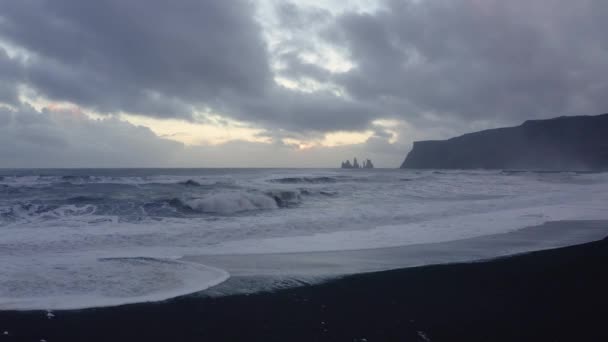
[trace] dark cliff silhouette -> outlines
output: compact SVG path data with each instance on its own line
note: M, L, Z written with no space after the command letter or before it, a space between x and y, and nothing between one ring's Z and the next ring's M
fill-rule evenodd
M370 169L375 167L370 159L368 159L362 163L364 164L361 165L358 163L357 158L354 158L352 165L349 160L347 160L343 162L342 161L341 168L353 169L351 168L357 169L362 168L366 168Z
M346 162L342 162L341 168L349 168L347 169L353 168L353 167L349 160L344 161Z
M446 140L414 142L413 148L407 156L400 168L470 169L474 168L495 169L548 170L608 170L608 114L594 116L583 116L561 117L545 120L529 120L519 126L486 130L467 134Z

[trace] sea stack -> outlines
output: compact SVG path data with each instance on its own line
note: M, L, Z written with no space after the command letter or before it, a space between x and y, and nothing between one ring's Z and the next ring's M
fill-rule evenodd
M374 166L371 160L370 159L366 159L361 166L358 161L356 157L353 160L352 165L349 160L347 160L341 163L341 168L351 169L368 168L374 168Z

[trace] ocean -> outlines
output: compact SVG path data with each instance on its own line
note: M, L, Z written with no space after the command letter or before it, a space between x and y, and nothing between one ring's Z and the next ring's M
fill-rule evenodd
M407 260L392 257L378 258L372 268L363 268L352 251L372 251L423 245L439 244L510 233L551 221L608 219L608 173L491 171L487 170L458 171L379 169L365 170L309 169L3 169L0 176L0 309L72 309L162 300L209 289L239 275L256 276L288 275L301 279L393 268L409 265ZM572 232L560 244L593 238ZM307 265L301 265L305 255L315 255ZM500 250L483 256L502 255L510 251ZM323 267L310 267L323 262L323 254L328 256ZM525 245L516 252L539 248ZM446 263L451 256L442 250ZM605 236L603 231L592 236ZM273 262L272 267L261 264Z

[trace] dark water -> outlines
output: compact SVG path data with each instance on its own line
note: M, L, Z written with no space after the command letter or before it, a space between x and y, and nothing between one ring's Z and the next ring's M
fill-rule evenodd
M186 255L238 255L247 254L335 252L442 242L504 233L554 220L604 219L608 196L608 174L509 172L495 171L284 169L0 169L0 257L4 266L0 271L0 308L81 307L164 299L205 289L227 279L227 272L201 263L192 264L180 258ZM256 266L242 272L249 273L269 268Z

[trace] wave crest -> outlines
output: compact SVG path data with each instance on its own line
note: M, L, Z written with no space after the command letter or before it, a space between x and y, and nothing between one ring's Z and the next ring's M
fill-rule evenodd
M331 183L335 183L341 180L341 179L346 177L336 177L320 176L318 177L289 177L273 179L268 181L273 183L292 184L316 184Z
M228 214L246 211L275 209L279 208L277 201L273 198L265 194L240 192L226 192L211 194L201 198L181 199L174 199L171 204L180 207L203 213L211 213Z
M67 217L72 217L92 215L97 211L97 207L91 204L77 205L70 204L64 205L47 205L32 203L18 203L11 206L0 207L0 223L21 222L30 222L38 220L60 219Z

